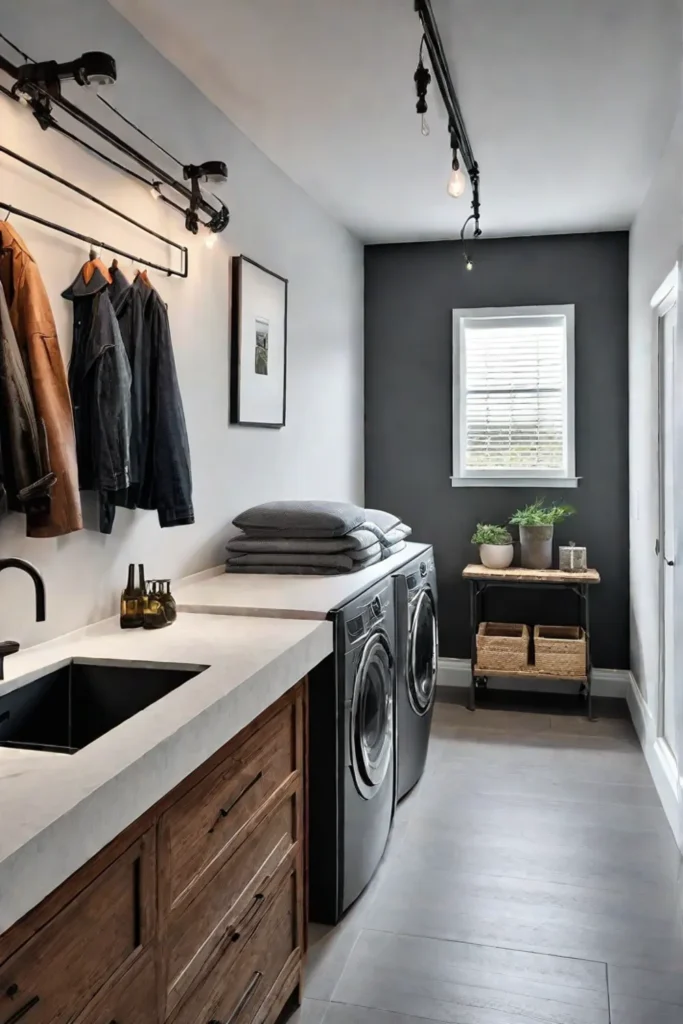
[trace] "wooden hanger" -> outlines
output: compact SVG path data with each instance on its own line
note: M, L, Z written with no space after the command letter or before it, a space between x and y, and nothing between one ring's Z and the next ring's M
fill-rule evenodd
M94 249L91 249L89 261L85 263L82 269L82 275L86 285L90 282L96 270L99 270L109 285L112 284L112 277L108 269L101 259L96 254Z
M148 275L146 269L137 269L135 280L139 278L146 287L152 288L152 284L149 280Z

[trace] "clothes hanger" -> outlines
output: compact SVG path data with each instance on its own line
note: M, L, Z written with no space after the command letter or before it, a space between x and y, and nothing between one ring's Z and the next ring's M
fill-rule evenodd
M109 285L112 284L112 276L104 263L99 257L95 248L90 248L89 259L84 265L82 269L82 275L86 285L90 282L96 270L99 270Z
M151 289L152 285L148 278L147 269L138 269L135 276L136 281L139 278L145 286Z

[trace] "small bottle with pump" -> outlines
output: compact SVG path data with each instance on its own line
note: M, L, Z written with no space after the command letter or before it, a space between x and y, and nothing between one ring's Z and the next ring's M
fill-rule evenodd
M120 614L120 625L122 629L142 627L144 623L143 608L143 597L141 589L135 586L135 568L133 563L129 564L127 584L121 595Z

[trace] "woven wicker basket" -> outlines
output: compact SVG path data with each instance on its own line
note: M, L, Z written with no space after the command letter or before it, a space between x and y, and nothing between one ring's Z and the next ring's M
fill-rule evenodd
M586 633L581 627L571 626L534 626L535 668L538 672L556 676L560 679L586 675Z
M480 624L477 636L477 664L480 669L516 672L527 670L528 664L530 635L528 627L524 624L485 622Z

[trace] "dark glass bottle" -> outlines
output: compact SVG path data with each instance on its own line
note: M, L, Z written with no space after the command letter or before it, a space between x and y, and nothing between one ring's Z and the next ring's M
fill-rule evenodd
M129 564L127 584L121 596L120 623L121 628L137 628L143 626L143 603L141 590L135 586L135 568L133 563Z

